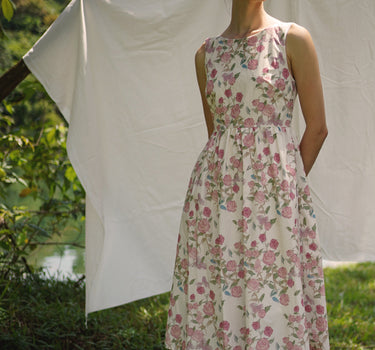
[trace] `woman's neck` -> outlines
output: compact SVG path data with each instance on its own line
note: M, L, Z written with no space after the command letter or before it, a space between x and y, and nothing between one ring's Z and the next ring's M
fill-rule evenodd
M237 0L233 0L232 6L232 10L231 21L228 27L223 34L229 37L242 37L251 34L251 32L256 31L265 27L272 23L273 18L266 13L263 6L263 2L261 1Z

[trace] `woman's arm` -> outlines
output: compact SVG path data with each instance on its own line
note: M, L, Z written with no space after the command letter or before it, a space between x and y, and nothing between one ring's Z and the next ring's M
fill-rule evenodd
M205 94L206 81L205 64L205 44L203 44L196 53L195 57L195 61L196 73L200 92L203 106L204 113L208 134L209 139L214 129L213 121L213 117L209 108Z
M308 31L304 28L293 23L288 31L286 44L287 54L292 74L295 80L302 111L306 124L306 128L299 146L306 176L309 173L328 134L326 122L323 93L317 56L312 39Z

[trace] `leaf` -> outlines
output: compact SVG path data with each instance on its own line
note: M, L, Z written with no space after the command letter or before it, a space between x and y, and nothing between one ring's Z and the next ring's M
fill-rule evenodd
M72 166L69 166L65 172L65 177L71 182L73 182L76 178L76 174Z
M5 19L6 18L9 22L13 16L14 12L15 6L11 0L2 0L2 4L1 2L2 7L2 11L4 15Z

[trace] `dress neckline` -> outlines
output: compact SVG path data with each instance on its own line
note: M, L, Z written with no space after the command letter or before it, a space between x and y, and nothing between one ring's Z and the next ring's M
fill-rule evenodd
M242 40L247 40L252 37L256 36L262 33L268 29L272 28L276 26L279 26L283 23L281 22L275 22L273 24L261 29L257 32L253 34L251 34L247 36L239 38L228 38L221 35L220 35L216 37L222 39L227 40L239 41Z

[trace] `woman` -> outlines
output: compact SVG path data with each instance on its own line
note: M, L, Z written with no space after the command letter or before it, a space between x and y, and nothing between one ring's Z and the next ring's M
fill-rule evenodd
M196 54L196 69L209 138L193 169L186 195L178 239L175 267L166 332L166 345L168 349L257 349L288 349L321 350L329 349L327 318L322 263L314 213L307 178L327 135L323 95L316 52L308 31L299 25L279 21L265 12L262 0L233 0L231 22L223 34L206 40ZM292 113L297 92L307 127L298 145L291 129Z

